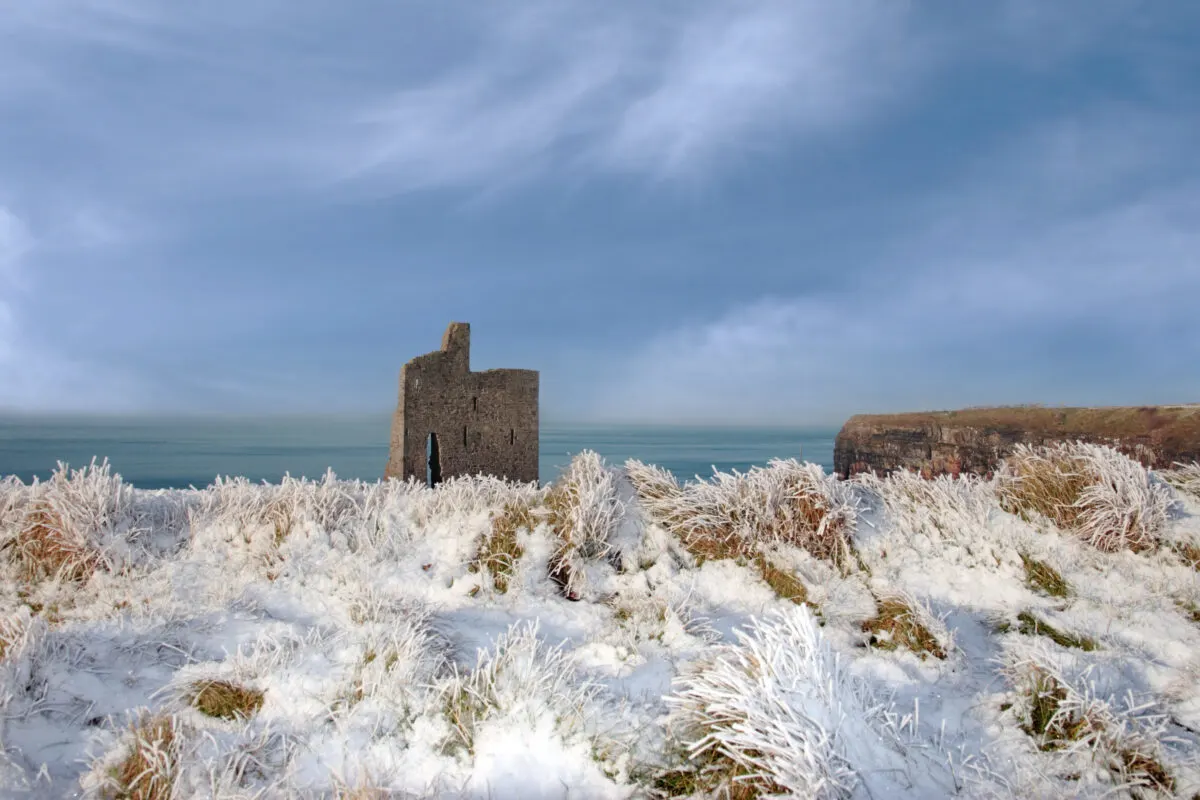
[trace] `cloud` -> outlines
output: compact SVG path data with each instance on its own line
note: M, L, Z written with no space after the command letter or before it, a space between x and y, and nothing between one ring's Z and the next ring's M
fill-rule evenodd
M55 248L41 236L36 237L25 220L10 208L0 206L0 409L18 408L48 411L81 410L124 410L138 407L148 399L143 381L122 368L100 360L86 361L71 357L31 333L28 319L22 318L29 297L39 286L38 273L46 268L45 256ZM66 239L58 243L70 247L95 244L98 231L90 230L85 240Z
M0 281L15 281L18 277L17 271L22 261L33 247L33 238L25 223L6 207L0 205Z
M713 0L662 5L570 2L500 2L447 17L426 6L373 4L361 14L334 16L332 3L283 4L270 0L169 7L143 0L47 0L0 21L0 42L11 45L0 61L9 83L0 98L27 110L91 120L76 144L138 169L126 179L203 182L234 170L256 180L302 181L313 187L338 182L397 192L443 186L487 188L564 170L587 176L617 172L660 178L692 178L720 173L731 158L828 132L863 116L903 86L922 46L900 5L874 0L773 0L735 8ZM104 80L107 74L132 70L140 76L137 93ZM416 21L426 42L401 33ZM321 29L340 25L338 46ZM51 109L38 101L51 95L60 101ZM380 31L398 31L390 42Z
M852 411L1021 402L1070 403L1164 402L1194 399L1200 385L1182 366L1200 357L1200 330L1193 323L1200 278L1200 173L1156 168L1185 162L1191 127L1125 111L1107 111L1036 127L989 155L957 183L916 203L918 225L886 248L886 255L839 289L802 297L774 297L732 307L714 319L664 330L611 375L591 411L600 417L710 420L773 421L802 418L835 421Z

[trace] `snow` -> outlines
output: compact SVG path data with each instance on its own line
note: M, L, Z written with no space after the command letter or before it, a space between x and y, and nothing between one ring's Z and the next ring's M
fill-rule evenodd
M1200 575L1170 545L1200 544L1200 505L1192 496L1103 453L1117 475L1104 502L1150 503L1138 535L1157 527L1158 548L1104 552L1096 546L1106 507L1099 500L1083 534L1002 511L993 480L922 480L912 475L838 482L812 465L777 462L768 469L661 489L673 498L643 501L634 486L652 473L643 465L611 466L585 452L564 476L572 536L560 539L544 516L518 536L524 551L504 595L469 564L506 503L542 504L548 489L482 478L450 481L432 490L412 483L286 480L275 486L225 478L204 489L149 492L126 485L104 465L58 473L47 483L0 482L0 798L106 797L111 771L135 746L130 724L150 713L175 724L177 797L629 798L654 796L658 776L723 757L745 776L764 775L779 797L1153 797L1155 789L1121 759L1138 752L1160 762L1180 798L1200 792L1200 626L1188 610L1200 604ZM749 558L695 560L670 528L687 517L690 501L708 525L732 508L745 525L734 531L805 585L809 606L780 599ZM782 480L790 474L850 529L858 564L840 567L810 551L827 530L789 537ZM20 534L46 508L56 514L66 541L96 559L87 581L25 573ZM886 598L899 598L947 657L868 645L863 626ZM1062 687L1061 718L1086 719L1088 733L1062 747L1045 747L1027 730L1031 682L1048 675ZM249 717L219 720L191 707L190 686L221 679L262 693L262 706ZM1046 597L1026 584L1022 555L1056 568L1072 589L1067 597ZM1021 612L1099 645L1089 652L1019 630ZM548 576L555 560L570 562L575 602Z

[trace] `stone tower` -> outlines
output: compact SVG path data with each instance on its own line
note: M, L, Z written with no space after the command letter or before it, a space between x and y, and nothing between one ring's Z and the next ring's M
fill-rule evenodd
M469 365L470 328L468 323L452 322L444 333L441 349L412 359L400 369L399 399L392 426L389 458L384 477L404 480L414 478L434 484L453 476L485 474L522 482L538 481L539 427L539 373L533 370L503 369L472 372Z

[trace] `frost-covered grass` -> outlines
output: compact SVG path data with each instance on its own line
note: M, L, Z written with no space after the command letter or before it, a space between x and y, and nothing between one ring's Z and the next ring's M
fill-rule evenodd
M1200 509L1188 494L1190 466L1157 477L1110 450L1072 445L1019 452L997 477L924 480L911 473L841 482L795 460L681 483L663 470L633 461L618 468L585 451L547 488L483 478L449 480L433 490L413 483L286 479L276 486L225 478L202 490L149 492L130 487L101 463L30 485L0 479L0 797L454 798L797 797L810 798L1191 797L1200 791L1200 574L1189 554L1200 551Z

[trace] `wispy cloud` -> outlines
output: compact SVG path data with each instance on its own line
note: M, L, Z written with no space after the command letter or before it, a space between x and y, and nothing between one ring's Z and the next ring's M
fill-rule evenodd
M312 39L330 12L325 4L284 5L262 0L212 10L172 9L139 0L49 0L0 23L0 40L15 45L1 61L9 75L36 76L41 90L61 93L98 123L86 136L109 156L135 161L152 146L158 167L175 179L188 168L199 181L214 165L319 180L364 180L398 191L435 186L492 185L564 169L593 173L616 170L661 178L707 175L732 156L772 149L777 142L828 131L868 112L903 86L922 49L900 5L872 0L826 3L815 0L774 0L736 8L708 0L649 8L640 4L504 3L451 18L424 12L431 37L458 36L473 44L451 60L416 41L426 59L420 65L383 46L366 28L404 25L408 17L379 5L345 39L363 38L362 50L332 51ZM97 51L142 66L139 93L89 92L68 69L84 50ZM179 73L174 83L152 77L166 65ZM194 104L194 114L180 114L182 103ZM300 48L307 43L318 45L315 55Z
M1184 162L1195 131L1183 123L1110 110L1035 128L990 154L954 185L916 203L915 228L894 242L883 261L861 267L860 276L839 290L795 298L773 298L734 307L715 319L664 331L614 377L593 411L604 416L762 420L834 418L846 411L1006 402L1147 402L1189 399L1168 392L1200 393L1200 382L1180 380L1182 364L1200 356L1200 331L1192 322L1200 284L1200 173L1168 167Z
M7 211L0 213L0 340L8 350L0 402L46 403L72 395L102 403L278 402L359 392L318 376L317 345L345 368L347 386L365 386L383 347L409 352L394 329L469 310L512 325L563 368L546 380L598 398L596 414L793 417L856 406L1115 396L1120 380L1154 383L1169 360L1196 353L1185 306L1195 287L1197 188L1190 143L1198 137L1189 56L1172 13L1127 0L1045 3L1015 0L964 9L872 0L775 0L733 5L715 0L591 3L580 0L504 0L477 4L248 0L176 4L147 0L45 0L15 5L0 17L0 171ZM630 360L599 330L567 330L611 318L626 343L650 329L658 335ZM458 214L471 198L501 191L506 202ZM589 368L573 372L571 354L601 342ZM396 324L396 308L417 291L427 300Z

